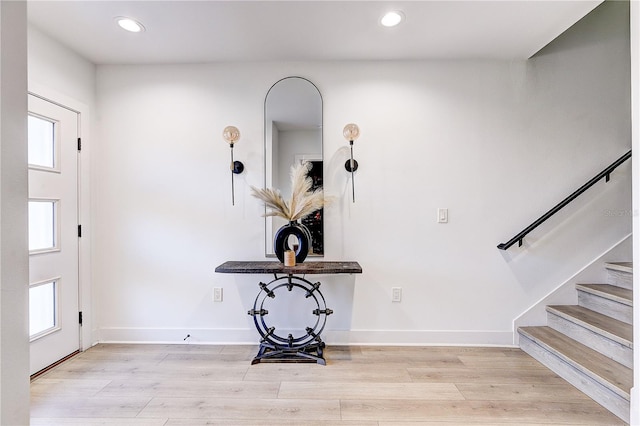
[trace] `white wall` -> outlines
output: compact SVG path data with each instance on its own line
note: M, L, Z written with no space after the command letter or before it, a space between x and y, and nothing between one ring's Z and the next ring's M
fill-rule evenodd
M26 115L27 79L27 51L26 2L0 2L0 424L7 425L29 424L29 352L28 307L27 184L27 152L26 147L27 125Z
M249 195L249 185L263 184L263 102L268 88L281 77L298 74L316 83L324 98L325 190L340 200L326 211L326 260L359 260L365 273L356 277L321 277L329 307L337 311L328 321L328 342L512 344L512 320L631 231L630 165L623 165L608 184L599 185L526 239L525 246L502 252L495 248L630 148L629 69L624 4L605 4L529 62L449 61L325 63L255 63L149 66L99 66L97 82L99 144L95 148L94 272L99 340L181 341L189 333L192 341L255 342L256 334L247 311L254 301L259 277L214 274L213 268L226 260L264 260L262 206ZM236 180L236 207L231 207L227 144L220 137L223 127L236 124L243 136L233 153L247 168ZM354 149L360 167L356 176L356 204L351 203L349 178L343 167L349 148L340 131L346 122L358 122L363 132ZM436 224L436 208L449 207L450 223ZM212 303L212 287L223 286L225 301ZM393 286L403 287L403 302L390 303Z
M33 92L33 86L42 87L55 92L64 98L69 98L89 106L95 105L95 90L96 86L95 73L96 69L95 65L41 32L36 28L30 25L28 29L28 56L29 78L29 89Z

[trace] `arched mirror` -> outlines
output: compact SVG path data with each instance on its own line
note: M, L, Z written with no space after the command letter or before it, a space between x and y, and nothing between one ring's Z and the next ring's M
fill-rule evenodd
M265 187L279 189L286 200L291 196L290 172L291 166L297 162L309 161L312 165L309 174L313 181L313 189L323 186L322 123L322 98L316 86L308 80L300 77L288 77L280 80L271 87L266 96L264 114L265 136ZM311 238L308 256L324 256L323 221L323 210L318 210L301 221L310 230ZM286 223L284 219L268 216L265 220L265 250L267 256L274 256L273 241L276 231Z

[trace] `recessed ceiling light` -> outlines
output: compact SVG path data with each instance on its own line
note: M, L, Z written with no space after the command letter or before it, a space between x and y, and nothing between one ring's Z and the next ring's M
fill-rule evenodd
M139 22L131 18L123 17L116 17L115 19L118 25L125 30L136 33L141 32L145 30L144 26Z
M400 11L390 11L383 16L380 21L383 26L388 27L392 27L397 25L401 23L404 19L404 14Z

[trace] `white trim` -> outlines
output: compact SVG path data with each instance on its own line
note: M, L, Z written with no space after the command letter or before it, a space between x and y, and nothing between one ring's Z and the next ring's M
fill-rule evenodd
M48 284L53 284L54 288L54 326L29 336L29 341L30 343L58 331L62 329L60 322L59 310L60 292L60 283L62 279L61 275L53 278L43 280L31 283L29 283L29 290L36 287Z
M634 214L632 219L633 225L633 257L634 265L640 267L640 217L637 212L640 208L640 192L637 187L640 182L640 120L639 116L640 110L640 4L636 1L630 1L630 47L631 69L631 125L632 149L634 153L632 157L632 184L633 210ZM636 344L640 341L640 274L634 273L633 280L633 302L634 306L633 319L633 336L636 343L633 349L634 371L634 384L630 392L630 425L640 425L640 345Z
M61 233L61 223L60 219L61 215L61 200L57 198L49 198L38 197L34 198L28 198L28 203L33 202L45 202L53 204L53 218L55 226L53 230L53 239L54 245L51 247L29 250L29 256L50 253L60 252L62 248Z
M335 330L325 330L320 337L329 345L367 345L396 346L489 346L512 347L512 331L470 330L354 330L347 331ZM104 327L97 331L99 343L138 343L175 344L211 344L258 345L260 336L255 329L221 329L199 328L140 328L118 327Z
M40 119L40 120L50 122L54 126L53 131L54 146L53 149L53 160L54 166L50 167L28 163L28 169L46 172L61 173L60 141L61 139L59 129L59 121L43 115L28 111L28 116ZM29 144L29 139L27 143Z
M36 171L43 172L55 173L60 174L61 172L59 169L51 168L45 166L41 166L30 164L28 164L28 169Z

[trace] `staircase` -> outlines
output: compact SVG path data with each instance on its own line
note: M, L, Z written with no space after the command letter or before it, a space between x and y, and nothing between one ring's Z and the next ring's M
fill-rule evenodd
M627 262L605 264L609 278L609 284L579 284L575 286L578 293L578 306L546 306L548 326L519 327L518 332L520 336L520 346L526 352L627 423L630 421L630 391L633 379L632 304L632 263Z

